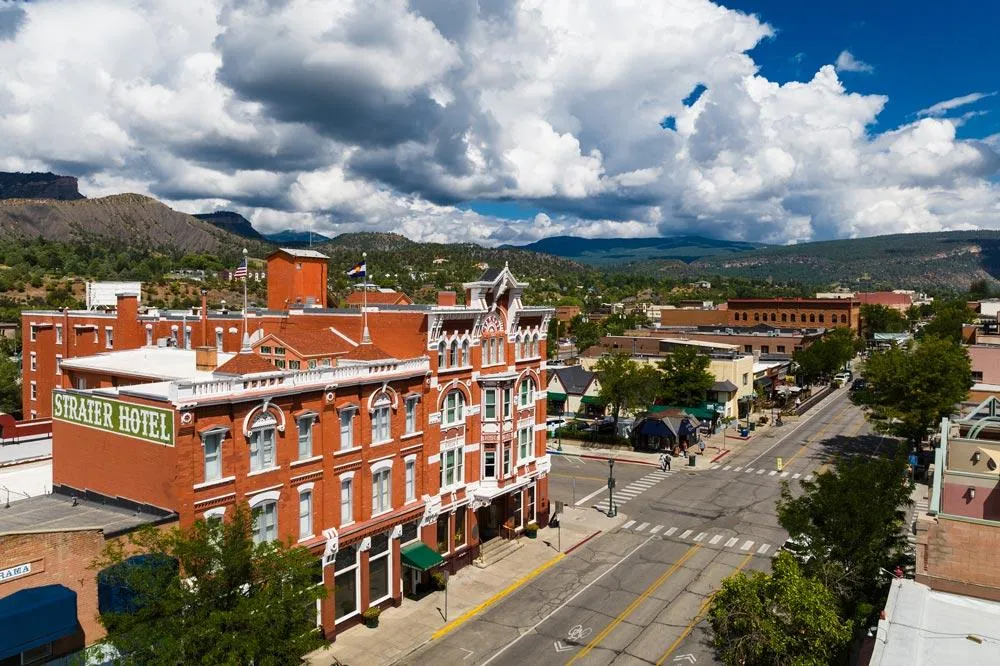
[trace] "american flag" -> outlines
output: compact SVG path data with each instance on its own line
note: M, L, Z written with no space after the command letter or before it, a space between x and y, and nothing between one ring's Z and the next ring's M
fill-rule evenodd
M233 279L245 279L248 274L247 264L247 260L248 259L244 258L240 266L236 268L233 272Z

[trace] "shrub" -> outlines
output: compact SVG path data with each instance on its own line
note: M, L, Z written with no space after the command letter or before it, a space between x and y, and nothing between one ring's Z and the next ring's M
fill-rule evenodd
M436 590L444 590L447 586L447 577L443 572L439 571L435 571L430 574L431 580Z

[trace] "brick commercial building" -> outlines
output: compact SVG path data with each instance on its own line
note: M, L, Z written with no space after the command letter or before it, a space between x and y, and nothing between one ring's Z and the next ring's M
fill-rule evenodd
M32 376L52 392L36 402L53 416L53 482L57 492L137 503L173 516L184 526L200 518L223 517L238 502L255 508L255 537L260 540L282 539L309 548L321 562L328 596L318 610L317 621L329 639L371 606L399 605L405 595L428 583L428 570L440 565L453 569L472 561L489 540L517 538L527 524L547 522L549 460L545 453L545 344L551 309L521 305L524 287L506 268L488 270L481 279L465 285L465 306L444 295L441 305L370 305L366 310L308 307L320 287L304 281L302 293L281 284L280 299L303 306L289 310L250 310L245 317L202 309L196 316L136 311L135 302L123 296L115 313L25 313L26 345L48 364ZM275 261L325 281L325 271L308 267L312 258L277 251L269 260L269 276L277 275ZM67 346L66 332L93 319L113 336ZM65 328L58 346L54 329L59 321ZM164 333L177 344L154 345ZM245 328L245 344L236 343Z
M856 332L860 332L860 303L853 299L765 298L754 298L750 299L728 299L728 325L732 327L746 327L766 323L784 328L797 325L822 328L849 327Z
M696 341L733 345L746 353L774 358L790 358L795 352L806 348L824 335L824 329L797 328L772 326L768 324L759 324L752 327L744 327L700 326L696 328L682 327L663 328L651 330L627 331L625 335L647 335L651 337L690 339Z

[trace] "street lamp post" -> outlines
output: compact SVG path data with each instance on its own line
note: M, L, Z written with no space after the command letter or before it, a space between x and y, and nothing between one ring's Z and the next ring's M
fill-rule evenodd
M614 459L609 457L608 461L609 467L608 490L609 488L609 502L607 516L612 517L616 516L617 512L617 508L614 503L613 496L613 492L615 485L615 479L613 475Z

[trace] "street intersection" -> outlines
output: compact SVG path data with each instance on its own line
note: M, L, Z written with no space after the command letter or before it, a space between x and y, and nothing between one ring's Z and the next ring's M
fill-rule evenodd
M647 465L615 464L615 502L621 519L617 527L593 539L528 584L410 656L403 663L499 664L714 664L705 615L711 596L725 577L738 570L769 570L771 558L787 537L775 518L775 505L782 483L806 480L867 431L862 412L849 402L844 390L832 394L800 420L768 431L737 453L694 472L677 465L668 473ZM550 491L551 499L607 511L606 462L555 456Z

